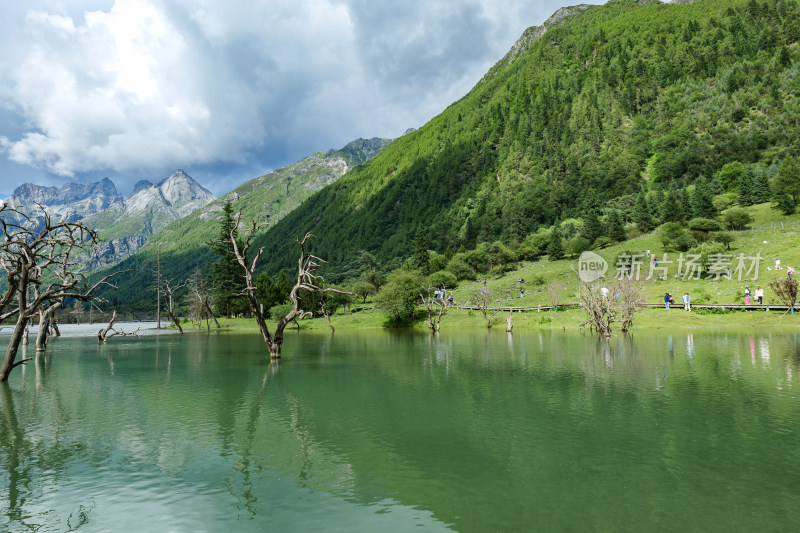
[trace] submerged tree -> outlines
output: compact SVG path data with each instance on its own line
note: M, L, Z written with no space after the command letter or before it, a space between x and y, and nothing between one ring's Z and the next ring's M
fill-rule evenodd
M78 267L76 257L93 247L97 242L96 233L78 222L54 222L42 207L41 218L34 218L4 204L0 209L0 223L2 227L3 241L0 245L0 268L5 270L8 287L0 299L0 321L16 316L16 322L0 370L0 382L7 381L12 369L25 361L16 361L19 346L32 317L36 316L44 306L60 305L67 297L83 303L94 298L93 293L102 285L113 286L107 281L120 272L111 273L90 286Z
M610 288L602 286L598 283L588 283L582 282L579 287L577 295L579 305L588 315L587 319L580 326L588 325L605 336L610 336L612 332L612 324L621 317L621 332L626 333L632 325L635 313L643 308L645 299L642 285L636 282L623 280L611 285Z
M168 299L168 304L167 311L171 320L178 330L181 335L183 334L183 330L180 324L180 322L175 313L174 304L174 298L175 292L179 290L185 286L187 282L185 281L176 284L173 279L163 280L163 287Z
M421 300L427 312L427 319L426 323L432 333L440 331L441 320L448 310L448 308L444 299L435 297L435 289L429 286L427 289L427 294L420 293Z
M210 301L210 293L207 282L199 268L196 268L186 282L187 289L186 300L187 309L193 321L197 321L199 325L203 319L206 319L208 329L210 330L209 318L213 319L217 328L221 327L213 311Z
M496 314L501 310L497 307L493 308L490 306L494 303L499 303L495 298L495 292L492 290L485 287L482 287L469 298L470 303L475 306L480 310L487 325L487 328L491 328L496 323L494 319Z
M256 295L257 290L253 278L257 263L263 252L263 248L259 249L252 261L247 258L253 236L260 227L254 220L240 247L237 236L241 215L240 211L236 217L235 224L230 231L229 238L238 263L244 271L245 289L245 294L257 323L263 339L268 348L271 359L280 359L284 330L287 324L304 313L301 307L300 291L305 290L314 293L336 292L340 293L351 294L334 288L321 288L318 284L322 282L322 278L315 273L323 260L307 252L305 248L306 243L313 235L309 232L301 239L295 239L300 248L300 256L298 262L297 280L290 292L289 297L293 305L287 314L279 320L273 335L270 333Z

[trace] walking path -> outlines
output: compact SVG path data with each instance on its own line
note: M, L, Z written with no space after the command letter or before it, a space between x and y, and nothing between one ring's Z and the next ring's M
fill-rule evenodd
M692 309L701 308L716 308L724 310L767 311L781 311L785 312L790 310L789 306L781 304L695 304L691 304ZM488 307L487 310L496 311L513 311L517 312L530 311L548 311L554 309L553 305L547 306L544 305L540 306L506 306ZM452 305L453 308L471 310L481 310L481 306L467 305ZM649 308L664 308L664 303L645 303L642 307ZM556 306L559 308L575 308L580 306L576 303L566 303ZM682 303L675 303L670 305L670 310L684 310ZM795 306L800 312L800 304Z

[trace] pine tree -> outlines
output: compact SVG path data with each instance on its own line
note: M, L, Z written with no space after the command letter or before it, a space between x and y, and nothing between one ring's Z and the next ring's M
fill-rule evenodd
M713 195L706 177L699 177L695 184L695 189L691 199L692 207L692 215L696 218L707 218L712 219L716 217L718 213L713 204Z
M754 165L752 171L753 173L751 185L751 200L755 203L761 203L769 201L772 197L768 175L768 170L762 165Z
M420 229L417 232L415 240L414 252L411 258L411 262L412 268L419 270L425 275L429 274L428 269L429 259L427 238L426 240L424 230Z
M749 206L753 204L753 178L751 173L749 170L741 173L738 186L739 192L739 204L742 206Z
M661 189L656 189L655 193L648 198L648 205L653 218L653 223L654 227L664 221L661 215L663 206L665 201L665 192Z
M591 245L603 232L603 227L599 217L599 208L596 194L594 190L590 189L584 194L582 205L582 211L583 225L581 231L580 236L586 239Z
M550 239L547 249L549 260L554 260L561 259L564 253L564 249L561 231L560 223L557 219L552 228Z
M620 242L626 240L627 236L624 227L624 223L618 210L613 210L608 214L607 227L607 233L609 238L613 241Z
M596 209L590 209L586 214L583 222L583 226L581 234L589 243L593 243L603 232L603 227Z
M786 214L790 214L794 212L800 198L800 169L792 155L787 155L780 164L778 171L773 181L773 191L781 209Z
M634 214L633 212L634 221L641 232L647 233L651 231L654 227L653 217L644 192L640 192L634 205Z
M244 276L235 255L231 241L231 232L238 241L238 230L234 216L231 201L227 201L223 207L222 219L220 222L218 238L208 243L214 253L220 256L218 260L209 264L211 287L218 310L227 316L231 316L237 309L242 298L236 295L242 294L244 287Z
M680 206L677 193L673 188L664 197L664 201L662 205L661 213L661 218L663 222L680 222L683 218L683 210Z

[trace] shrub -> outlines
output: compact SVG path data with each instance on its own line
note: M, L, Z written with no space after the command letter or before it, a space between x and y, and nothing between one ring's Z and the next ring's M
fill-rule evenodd
M518 249L517 252L519 259L528 260L534 260L544 255L550 240L550 230L542 228L535 233L528 235Z
M429 276L429 282L431 286L449 289L455 288L458 283L457 277L452 272L445 270L441 270L436 272L435 272Z
M580 254L584 251L589 249L590 245L589 241L585 238L581 236L577 236L568 240L565 247L567 255L572 257L576 256Z
M690 230L700 232L706 233L714 231L720 231L722 228L721 224L717 221L712 219L706 218L695 218L689 221L688 226Z
M293 309L294 305L290 303L284 304L276 305L270 308L270 316L274 319L279 320L285 316Z
M672 243L672 247L677 251L684 252L697 245L696 239L690 235L684 233L684 234L678 236Z
M450 272L459 280L474 280L477 276L476 270L468 264L464 258L464 254L456 254L447 264L446 270Z
M595 240L594 247L598 249L601 249L606 247L613 243L612 242L612 241L609 237L605 236L601 236Z
M389 321L394 325L407 324L413 321L420 293L424 290L427 280L418 270L396 269L387 276L387 283L380 289L375 297L375 301L378 307L389 315Z
M727 210L724 214L723 217L726 224L730 229L737 230L744 229L753 219L748 210L740 207L736 207Z

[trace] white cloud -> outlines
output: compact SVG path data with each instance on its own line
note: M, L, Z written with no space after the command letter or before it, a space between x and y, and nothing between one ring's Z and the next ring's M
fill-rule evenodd
M547 18L563 1L537 3L524 0L410 0L400 3L387 0L93 0L71 1L67 10L59 0L34 0L0 6L0 15L13 29L0 37L0 112L19 118L0 126L0 147L12 162L75 178L100 172L168 173L173 168L203 165L218 168L226 163L273 169L317 150L340 146L359 136L396 136L409 127L418 127L468 91L494 62L501 58L525 28Z

